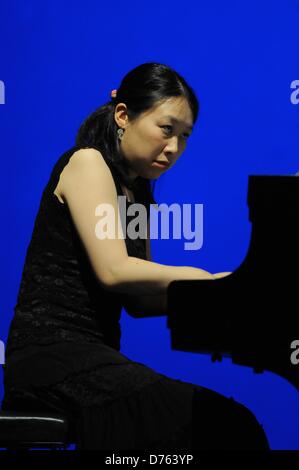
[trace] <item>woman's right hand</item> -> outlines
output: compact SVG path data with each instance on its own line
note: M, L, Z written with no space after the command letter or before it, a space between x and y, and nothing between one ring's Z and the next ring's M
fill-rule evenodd
M186 280L213 280L215 276L211 273L207 271L200 268L193 267L189 266L184 266L182 267L178 267L180 271L181 270L183 269L183 274L184 272L183 279Z
M213 274L214 278L218 279L219 278L225 277L233 273L231 272L218 272L220 273L215 273Z
M202 279L206 280L215 279L213 280L228 276L229 275L233 273L231 272L221 272L215 273L213 274L200 268L192 268L187 267L191 275L191 279L193 279L193 274L195 277L195 278L200 280ZM190 271L191 268L191 272Z

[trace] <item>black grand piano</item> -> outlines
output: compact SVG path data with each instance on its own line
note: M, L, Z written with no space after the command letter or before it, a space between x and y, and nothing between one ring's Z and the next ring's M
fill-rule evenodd
M211 354L212 361L221 360L222 357L231 357L233 363L252 367L255 372L271 371L285 378L299 390L299 176L249 176L248 193L249 218L252 225L251 239L247 254L241 265L230 275L216 280L174 281L169 285L167 293L168 306L167 325L170 331L172 349L186 351ZM195 307L200 303L201 308Z

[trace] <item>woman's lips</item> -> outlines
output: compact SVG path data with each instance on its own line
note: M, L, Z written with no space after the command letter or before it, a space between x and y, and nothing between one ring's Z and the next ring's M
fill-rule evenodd
M153 164L155 166L163 169L167 169L168 168L170 164L166 162L162 162L154 161Z

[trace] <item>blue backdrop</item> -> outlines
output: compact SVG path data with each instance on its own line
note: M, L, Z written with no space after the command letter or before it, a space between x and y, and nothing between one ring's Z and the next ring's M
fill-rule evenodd
M182 74L196 91L201 101L200 117L184 154L171 171L164 174L156 184L155 195L158 202L204 203L204 245L199 251L186 251L182 240L153 240L152 245L153 260L164 264L197 266L212 271L234 271L245 257L250 239L250 227L246 202L248 174L294 174L298 169L299 81L298 38L299 0L203 1L143 1L137 0L105 2L94 0L74 1L2 0L0 18L1 66L0 70L1 196L2 207L1 254L1 308L0 339L5 344L21 277L23 265L41 195L53 165L62 153L73 145L76 132L83 119L97 107L109 99L111 89L117 88L123 76L131 69L144 62L154 61L168 64ZM287 381L271 373L256 375L248 368L232 365L230 359L213 365L208 356L171 350L169 331L166 327L166 317L133 320L123 310L122 319L122 353L172 377L206 386L238 400L250 408L263 424L273 449L299 449L299 394ZM199 316L203 307L198 299L197 311Z

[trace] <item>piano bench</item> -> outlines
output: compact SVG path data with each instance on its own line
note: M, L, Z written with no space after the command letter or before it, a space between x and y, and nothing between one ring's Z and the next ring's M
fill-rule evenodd
M65 449L72 443L69 439L69 428L67 419L63 416L56 413L25 412L5 411L0 411L0 448L4 448L8 450L28 450L32 448L61 449Z

